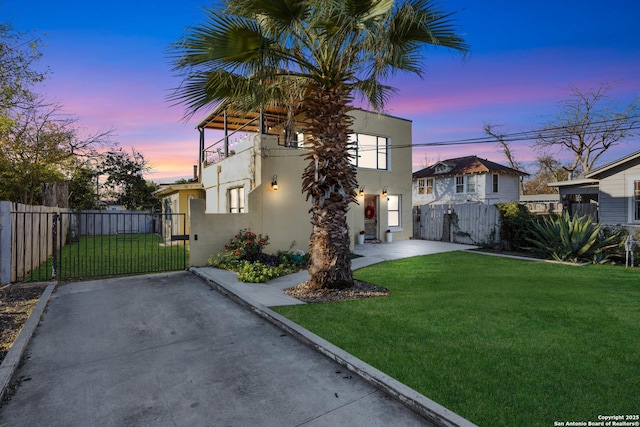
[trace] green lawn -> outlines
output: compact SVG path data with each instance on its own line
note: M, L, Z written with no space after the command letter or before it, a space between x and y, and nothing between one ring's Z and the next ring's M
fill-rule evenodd
M390 297L353 301L280 307L275 310L340 347L480 426L552 426L555 421L598 421L597 415L639 414L640 407L640 270L609 266L570 266L510 259L465 252L454 252L382 263L356 271L356 278L387 287L392 292Z
M61 260L58 266L57 273L58 279L62 280L76 278L110 276L146 273L185 269L188 264L188 246L183 245L163 246L164 240L158 235L151 233L141 234L109 235L103 236L81 236L78 241L66 245L61 252ZM27 277L25 281L34 280L46 280L51 277L52 263L50 259Z

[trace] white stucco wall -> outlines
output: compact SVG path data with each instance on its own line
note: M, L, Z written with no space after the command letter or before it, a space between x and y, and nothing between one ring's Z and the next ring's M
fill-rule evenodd
M205 210L192 215L191 258L192 265L204 265L211 254L221 250L231 237L241 228L248 227L257 233L269 234L271 244L265 250L274 254L277 250L288 250L295 241L295 248L307 251L311 232L309 202L301 191L301 177L307 162L304 158L306 149L277 146L277 136L269 135L254 136L252 147L245 150L238 150L235 155L203 169L203 185L206 191L206 201ZM389 149L389 166L387 170L357 169L357 178L359 185L365 187L365 193L377 197L377 213L376 232L379 239L384 240L388 224L387 198L382 195L385 188L390 195L401 195L401 225L393 229L395 240L412 238L411 149L411 121L357 110L352 112L354 119L353 131L387 137L392 145L402 147ZM356 234L365 227L363 197L358 197L358 204L352 204L347 217L352 242L356 242ZM227 190L238 185L245 185L246 214L229 214L227 204ZM271 189L271 179L277 174L278 190ZM201 206L199 201L194 206Z

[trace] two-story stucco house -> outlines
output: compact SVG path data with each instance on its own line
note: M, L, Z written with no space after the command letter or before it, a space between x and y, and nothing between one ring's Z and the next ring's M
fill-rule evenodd
M437 163L413 173L412 178L413 206L470 203L494 204L519 200L520 190L520 181L527 173L475 156L467 156L435 162Z
M602 223L608 225L622 225L628 227L640 227L640 150L631 154L592 170L576 180L549 183L549 187L557 187L563 204L563 208L571 214L589 214Z
M198 125L200 133L200 165L199 180L205 193L205 200L191 199L190 208L191 265L203 265L211 254L221 251L223 247L238 230L247 227L255 232L269 235L270 245L265 249L268 253L293 248L307 251L312 229L309 210L312 204L301 191L302 173L307 164L303 116L292 120L285 109L272 107L252 114L240 114L220 106ZM393 232L393 239L407 239L412 236L411 167L412 123L408 120L356 109L349 113L353 118L351 139L354 145L354 159L359 187L358 204L352 204L348 215L349 232L354 245L361 231L370 239L384 241L387 230ZM221 139L208 146L205 142L205 134L223 134Z

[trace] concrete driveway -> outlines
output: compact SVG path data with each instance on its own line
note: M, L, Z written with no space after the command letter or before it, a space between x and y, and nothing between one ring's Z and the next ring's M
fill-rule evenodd
M27 350L28 357L15 376L22 381L16 393L0 410L0 423L11 427L32 426L382 426L398 425L407 426L429 425L424 419L348 370L217 292L189 271L166 274L130 277L60 285L51 298L40 325Z

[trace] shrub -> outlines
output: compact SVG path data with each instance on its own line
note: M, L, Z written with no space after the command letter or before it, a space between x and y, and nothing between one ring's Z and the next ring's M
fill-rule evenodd
M243 262L238 255L235 255L233 251L223 251L211 256L208 260L209 265L217 268L229 270L233 271L237 271Z
M264 247L268 245L269 236L267 235L257 234L253 233L249 228L244 228L230 240L229 244L225 245L225 249L232 252L233 254L241 259L249 261L256 261L261 253Z
M265 265L259 262L250 262L244 261L238 272L238 280L250 283L263 283L278 277L283 274L281 266L274 267Z
M526 248L532 226L536 221L536 216L530 213L526 206L514 201L512 202L497 204L499 210L501 215L501 226L500 230L501 240L505 250L517 250Z
M288 251L279 251L276 255L266 254L261 250L268 244L269 237L254 233L245 228L232 238L229 244L225 245L225 250L209 257L209 265L219 268L238 272L238 279L244 282L255 283L262 283L283 275L293 273L307 266L309 258L302 250Z
M628 236L632 236L636 242L640 243L640 235L639 231L631 231L620 225L609 225L607 226L603 226L601 230L601 237L605 238L611 236L617 236L612 243L616 245L607 251L608 259L617 264L626 264L627 260L627 255L625 247L625 242ZM634 255L635 261L639 260L640 250L640 245L635 245Z
M604 237L601 233L601 225L593 223L592 218L588 216L576 216L572 217L566 212L557 217L543 217L541 221L532 224L532 237L526 239L533 245L530 249L544 256L560 261L569 261L573 262L586 261L599 263L606 262L608 257L606 250L619 246L619 233Z

